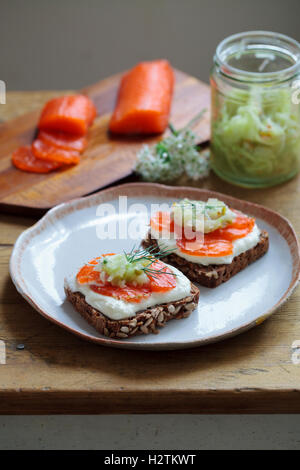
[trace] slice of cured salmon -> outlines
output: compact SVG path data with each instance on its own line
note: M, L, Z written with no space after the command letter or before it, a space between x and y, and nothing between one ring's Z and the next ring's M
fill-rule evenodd
M90 98L84 95L76 94L78 95L71 95L54 98L46 103L41 114L38 126L40 130L53 131L59 131L82 136L86 134L89 126L92 124L97 112L95 106Z

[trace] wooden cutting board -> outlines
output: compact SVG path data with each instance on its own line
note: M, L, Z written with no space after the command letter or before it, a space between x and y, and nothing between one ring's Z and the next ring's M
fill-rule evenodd
M153 144L162 137L112 138L107 132L109 120L115 103L120 78L122 74L118 74L81 90L92 98L98 110L98 116L89 132L88 141L88 147L82 156L80 164L74 167L43 175L26 173L16 169L11 163L11 154L18 146L31 143L35 135L40 110L32 112L0 125L0 212L13 212L30 213L37 211L46 210L62 202L91 193L131 174L137 153L143 143ZM210 94L208 85L180 71L175 71L176 77L176 82L170 121L177 127L182 127L202 109L210 107ZM209 110L194 131L199 135L199 142L206 141L209 137Z

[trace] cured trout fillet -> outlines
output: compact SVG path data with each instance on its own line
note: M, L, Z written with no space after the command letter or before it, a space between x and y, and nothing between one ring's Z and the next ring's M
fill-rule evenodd
M174 84L174 73L168 61L164 60L158 60L149 62L141 62L132 69L122 78L119 90L116 107L110 121L109 128L112 133L129 135L132 134L158 134L163 132L168 125L172 97Z

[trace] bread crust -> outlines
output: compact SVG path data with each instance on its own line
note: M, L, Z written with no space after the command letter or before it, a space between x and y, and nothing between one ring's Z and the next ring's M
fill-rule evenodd
M133 317L122 320L112 320L98 310L94 308L86 302L84 295L79 292L73 292L66 282L65 287L66 297L85 320L95 328L99 333L111 338L127 338L142 334L155 333L159 333L158 327L163 327L169 320L176 319L180 319L188 317L195 308L199 299L199 289L191 283L191 293L189 296L179 300L151 307L143 311L139 312Z
M214 288L227 281L233 277L233 276L264 255L267 251L269 247L269 237L267 232L263 230L260 235L260 240L256 246L242 253L234 258L231 264L211 265L207 266L194 263L183 258L174 253L172 253L164 258L163 261L175 267L185 274L190 280L206 287ZM142 245L144 248L149 247L156 247L158 251L158 245L156 239L152 238L149 230L146 239L142 241ZM156 250L153 253L155 254Z

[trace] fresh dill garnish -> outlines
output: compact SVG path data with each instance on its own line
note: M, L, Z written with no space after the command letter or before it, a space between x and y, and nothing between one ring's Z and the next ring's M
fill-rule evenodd
M165 271L165 267L157 270L150 267L153 263L167 256L177 248L167 249L162 247L156 252L157 248L154 246L138 250L134 246L129 253L123 252L128 263L132 264L136 263L145 262L149 263L138 268L145 273L150 275L154 277L161 274L169 274L175 276L177 275L174 273Z

